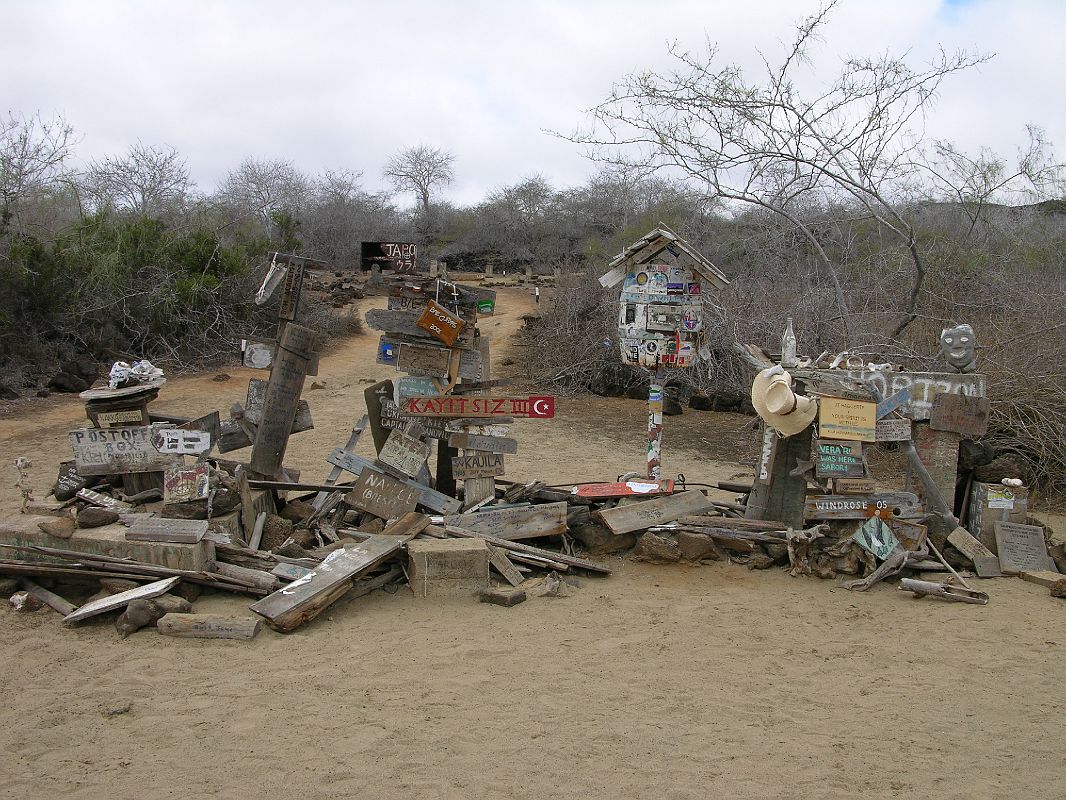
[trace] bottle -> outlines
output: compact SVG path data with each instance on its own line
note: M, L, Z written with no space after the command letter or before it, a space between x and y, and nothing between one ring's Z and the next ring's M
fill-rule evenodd
M782 338L781 353L781 366L787 369L794 368L797 364L797 340L793 330L792 318L787 318L786 330Z

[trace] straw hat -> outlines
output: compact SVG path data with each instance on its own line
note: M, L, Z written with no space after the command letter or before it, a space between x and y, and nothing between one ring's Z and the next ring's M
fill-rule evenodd
M792 380L790 374L779 365L762 370L755 378L751 390L752 402L759 416L783 437L788 437L800 432L813 422L817 414L818 406L814 399L795 394L791 387Z

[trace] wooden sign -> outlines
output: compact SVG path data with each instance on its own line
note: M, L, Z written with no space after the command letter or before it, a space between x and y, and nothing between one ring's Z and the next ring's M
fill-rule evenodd
M265 395L261 417L249 462L250 469L262 475L275 475L281 467L288 440L297 411L308 367L318 338L314 331L291 323L285 326Z
M304 276L304 266L303 262L289 263L287 272L285 276L278 313L280 319L290 321L294 320L297 312Z
M485 477L496 477L504 474L504 457L502 453L480 452L452 458L453 478L464 480Z
M876 440L876 403L825 396L819 400L819 439L840 439L872 442Z
M846 370L845 377L849 380L876 386L882 397L891 398L904 389L909 390L910 398L897 409L905 416L916 421L930 419L933 401L938 394L956 394L974 397L986 397L987 380L984 375L973 373L966 374L898 372L870 370L864 367Z
M874 494L876 490L875 480L864 478L837 478L834 482L835 491L839 494Z
M885 399L877 404L876 419L879 421L886 417L894 411L909 403L911 398L909 388L903 388L890 397Z
M449 347L453 346L465 327L465 321L431 299L417 320L417 326L427 332L432 336L448 345Z
M79 429L69 433L69 439L74 455L78 473L83 476L150 472L161 471L180 462L178 456L160 453L152 443L153 427L142 426L138 427L118 427L103 429Z
M269 369L272 365L275 346L273 342L242 339L242 367L258 369Z
M769 425L765 425L764 428L757 479L760 484L769 484L771 480L771 476L777 445L778 438L776 430Z
M445 418L417 417L401 414L399 406L389 398L380 400L380 420L382 428L392 430L405 427L413 421L417 421L424 427L426 436L432 438L446 441L452 433L446 426Z
M110 425L134 423L141 424L147 423L141 410L137 409L106 412L100 412L96 415L99 423Z
M896 441L909 441L911 438L912 424L911 419L901 418L878 419L875 428L875 438L877 442Z
M384 309L371 309L366 312L366 320L369 327L389 334L416 338L430 345L434 341L442 341L450 347L474 348L474 326L467 326L462 318L429 300L423 312L391 311ZM442 315L454 320L453 332L449 335L450 343L443 339L445 325L441 319ZM440 315L427 314L431 305L435 305L439 309ZM426 324L435 324L440 330L437 334L428 329ZM424 319L435 320L435 323L423 322Z
M146 517L138 517L129 527L125 535L126 540L131 541L165 542L194 544L200 541L207 532L209 525L208 520L194 520Z
M958 433L967 438L976 438L987 434L990 412L990 400L986 397L971 397L966 395L941 393L933 398L929 424L932 429Z
M152 440L153 444L160 453L176 455L198 455L211 449L211 434L204 431L194 431L175 428L154 429Z
M396 518L409 511L413 511L419 500L419 495L416 489L389 476L364 469L358 476L351 490L345 499L348 504L366 511L383 519L391 519Z
M600 518L613 534L617 535L647 528L659 524L672 521L686 515L699 513L713 507L713 501L699 491L692 490L648 500L643 500L597 512Z
M404 400L402 408L404 414L415 416L454 417L480 417L503 416L534 418L553 418L555 413L555 398L551 396L532 396L524 398L512 397L442 396L435 397L409 397Z
M995 577L1003 575L998 557L994 554L964 528L960 526L953 529L947 536L947 541L957 549L972 562L979 577Z
M158 620L157 625L158 632L163 635L187 638L233 639L246 640L254 638L262 624L260 619L253 617L227 617L215 614L189 613L168 613Z
M560 535L567 530L566 520L568 504L564 501L559 502L467 513L445 517L445 525L459 526L468 530L490 535L503 540L511 541L546 536Z
M409 374L443 378L448 376L452 351L444 346L406 342L383 336L380 340L377 357L377 363L390 365ZM459 350L458 378L471 381L481 381L483 376L481 356L479 350Z
M401 479L400 483L414 489L418 495L418 502L425 507L443 514L454 513L462 507L462 503L458 500L432 488L407 479ZM359 475L366 471L383 475L381 468L361 457L338 448L331 452L327 459L330 463L343 469L355 475Z
M862 519L874 516L889 517L919 517L919 502L916 494L905 492L864 495L819 495L806 497L804 513L805 518L819 520Z
M120 513L132 510L133 505L87 488L82 488L76 492L77 498L94 505L113 511Z
M816 461L816 477L832 477L861 478L865 473L865 467L862 442L835 440L826 441L816 440L814 450Z
M390 269L398 273L407 274L415 271L417 260L417 248L414 243L404 242L361 242L360 253L360 264L363 270L371 271L375 266L381 269Z
M607 499L631 496L653 496L673 493L674 483L671 479L663 479L658 481L644 480L633 480L624 482L593 484L587 484L574 487L572 492L575 496L593 499Z
M1056 571L1056 565L1047 550L1044 529L1040 526L1001 521L995 521L995 536L1000 564L1002 571L1007 574L1045 570Z
M895 550L900 547L899 543L889 525L879 517L871 517L863 522L851 539L879 560L884 561Z
M187 502L203 499L209 495L209 468L207 464L199 464L189 468L179 467L170 468L164 472L163 487L163 498L164 504Z
M509 438L461 433L449 434L448 441L449 446L466 450L475 450L493 453L499 453L516 454L518 449L518 443L516 439Z
M421 470L426 463L432 450L431 445L407 435L402 430L393 430L378 455L378 461L409 477L415 477Z

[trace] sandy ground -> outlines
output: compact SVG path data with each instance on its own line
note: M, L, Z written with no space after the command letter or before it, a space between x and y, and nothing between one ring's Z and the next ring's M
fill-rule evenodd
M854 595L825 580L789 578L784 571L751 572L739 566L653 567L613 558L610 578L584 578L568 597L535 599L509 610L462 600L428 603L404 591L339 602L326 616L286 637L266 629L254 642L177 640L143 631L123 641L107 620L66 631L48 609L24 616L0 607L0 798L402 797L407 798L834 798L935 796L942 798L1063 798L1066 794L1062 747L1066 635L1066 603L1014 578L981 582L993 601L985 607L912 600L888 585ZM643 463L644 408L640 402L583 397L560 400L556 421L519 421L520 458L509 459L509 476L553 482L612 478ZM328 474L323 455L343 442L364 408L362 388L392 372L373 363L374 335L350 341L322 360L321 389L306 390L317 428L293 438L286 461L310 478ZM754 444L742 418L690 412L666 421L664 472L684 472L690 481L710 481L749 473ZM0 422L0 466L21 455L33 459L32 483L43 497L67 446L66 432L85 420L76 397L16 404ZM155 408L197 415L240 399L251 371L232 369L230 381L214 382L211 374L169 381ZM502 290L499 316L484 323L498 361L508 355L508 339L532 303L522 290ZM197 601L196 610L238 614L247 603L240 598L213 594ZM0 512L13 513L18 506L11 470L0 493Z

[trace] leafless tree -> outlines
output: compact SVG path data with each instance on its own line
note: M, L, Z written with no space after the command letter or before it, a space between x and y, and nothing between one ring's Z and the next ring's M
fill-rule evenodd
M0 231L12 222L16 229L20 228L18 207L29 193L50 187L63 173L74 142L73 129L60 114L46 120L39 113L28 115L10 112L4 117L0 117Z
M86 190L97 206L132 212L141 216L158 215L183 201L190 187L189 169L185 158L173 147L148 145L137 142L122 156L111 157L91 163L85 177Z
M737 64L720 64L715 48L695 54L671 48L679 66L671 73L641 72L627 76L593 112L593 127L570 138L589 145L592 157L614 164L673 169L701 183L710 197L765 208L788 222L806 239L832 284L847 340L852 336L849 310L838 264L826 248L824 239L804 221L803 210L815 206L849 207L874 220L904 247L911 264L911 276L901 315L889 335L896 338L915 317L927 269L904 201L922 119L946 77L984 62L987 56L962 52L941 55L930 64L914 67L898 57L847 58L833 80L810 96L799 90L799 74L838 0L832 0L798 25L795 38L778 64L764 59L765 73L759 81L749 81Z
M289 160L264 160L247 158L223 180L219 193L221 198L242 213L257 215L270 235L273 224L272 219L274 214L282 211L295 215L300 211L310 192L310 181Z
M455 155L442 149L425 145L420 145L404 149L390 158L383 171L384 176L390 180L397 191L412 192L417 196L423 217L429 214L432 193L436 189L450 184L454 180L453 164Z

